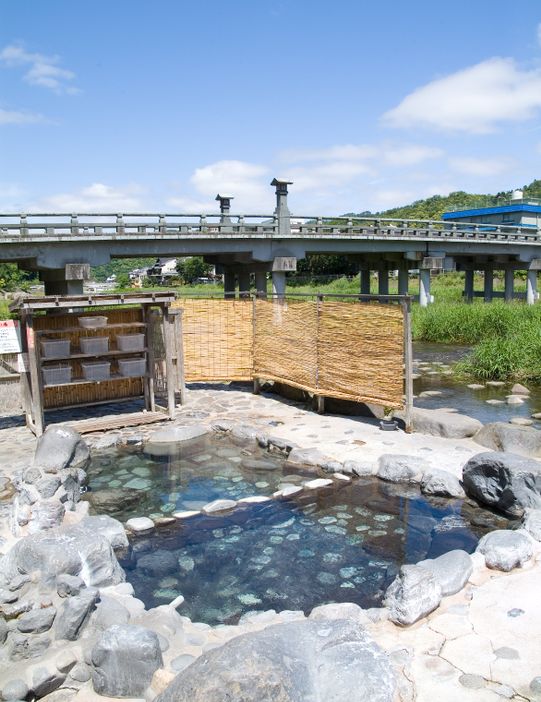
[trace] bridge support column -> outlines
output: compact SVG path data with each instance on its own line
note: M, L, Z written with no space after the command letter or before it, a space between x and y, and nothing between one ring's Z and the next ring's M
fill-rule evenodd
M224 298L235 298L235 273L233 269L229 266L224 266Z
M62 296L79 295L83 295L83 288L84 280L88 280L90 276L90 268L89 264L66 264L64 268L58 269L44 269L40 271L40 278L44 283L45 295L58 295Z
M238 275L239 283L239 293L240 297L249 297L250 291L250 275L249 271L240 271Z
M511 302L514 298L514 268L506 268L505 273L504 298L505 302Z
M360 294L369 295L370 293L371 272L369 268L360 268Z
M265 271L256 271L255 276L255 285L257 294L261 297L266 297L267 293L267 275Z
M285 297L286 285L286 275L285 271L272 271L272 287L273 295L281 298Z
M493 298L493 270L492 266L486 266L484 270L484 302L492 302Z
M527 270L527 282L526 301L528 305L533 305L537 298L537 270Z
M474 295L474 269L465 269L465 280L464 295L466 303L472 303Z
M378 295L389 295L389 270L385 267L380 267L378 270Z
M431 273L430 269L421 268L419 272L419 302L421 307L427 307L431 300L430 288L431 278Z
M409 270L407 265L402 264L398 270L398 293L401 295L408 295L409 289Z

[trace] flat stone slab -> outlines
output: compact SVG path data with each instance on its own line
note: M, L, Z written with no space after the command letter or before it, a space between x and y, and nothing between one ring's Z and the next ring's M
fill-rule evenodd
M217 499L203 506L201 511L206 514L211 514L223 512L228 511L234 509L237 505L237 501L228 499Z
M305 482L303 485L304 488L309 489L317 489L332 486L334 482L330 479L325 479L321 478Z
M200 438L210 433L209 428L201 425L195 425L191 426L173 426L162 429L152 433L148 439L148 443L180 443L191 440Z
M273 498L280 498L291 497L302 492L304 487L298 486L288 486L284 488L273 493Z
M145 517L138 517L129 519L126 523L126 528L135 533L139 533L147 531L153 529L155 525L152 519Z
M195 516L201 514L201 510L184 510L186 511L181 511L173 513L173 517L180 520L190 518Z
M250 504L255 504L262 503L270 501L271 497L260 495L254 495L256 496L251 496L239 499L237 503Z

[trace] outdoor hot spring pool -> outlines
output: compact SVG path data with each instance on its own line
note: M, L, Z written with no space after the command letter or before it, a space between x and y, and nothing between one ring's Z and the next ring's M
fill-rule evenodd
M424 497L416 486L386 483L376 478L357 478L353 482L315 491L305 491L292 498L239 506L235 511L209 516L200 514L132 539L129 553L121 562L137 596L149 607L166 604L182 593L186 600L178 610L192 619L210 624L234 623L249 610L310 610L317 605L330 602L354 602L363 607L380 606L385 591L402 564L435 557L458 547L472 553L479 539L490 530L508 527L509 521L465 500ZM200 444L197 452L185 457L152 458L132 449L95 453L89 473L89 497L99 513L108 513L124 521L133 516L163 517L182 510L197 510L214 499L226 497L236 499L257 494L271 495L277 488L314 478L313 474L293 473L283 465L285 460L258 449L241 449L220 436Z

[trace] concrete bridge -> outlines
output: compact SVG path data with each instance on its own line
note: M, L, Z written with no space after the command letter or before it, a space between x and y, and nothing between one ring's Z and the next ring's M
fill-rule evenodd
M110 259L143 256L202 256L224 273L225 297L234 295L237 285L240 293L249 291L251 273L255 274L256 289L265 293L267 273L271 271L274 291L278 296L285 293L286 271L296 270L296 261L310 254L342 254L358 261L360 273L360 293L369 294L371 272L377 271L380 294L388 294L390 271L398 270L399 293L408 294L410 270L419 270L419 301L424 306L430 303L430 272L434 269L465 271L465 300L470 301L480 293L487 302L499 295L510 301L514 296L514 274L517 269L527 271L527 302L531 304L537 299L537 273L541 268L541 231L530 227L428 220L408 220L371 217L325 217L292 215L287 202L289 182L275 179L271 183L276 189L276 210L271 214L235 215L230 212L232 196L218 195L220 214L16 214L0 214L0 262L16 262L22 268L37 271L44 282L46 294L80 294L90 266L108 263ZM493 289L494 271L505 271L505 293L496 293ZM474 292L473 277L476 270L485 271L483 292Z

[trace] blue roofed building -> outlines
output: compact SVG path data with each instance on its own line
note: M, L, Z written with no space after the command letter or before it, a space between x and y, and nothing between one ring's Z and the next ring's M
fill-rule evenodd
M442 219L447 222L470 222L478 224L520 226L535 229L541 228L541 199L531 198L524 198L522 190L515 190L507 203L499 205L447 212L442 215Z

